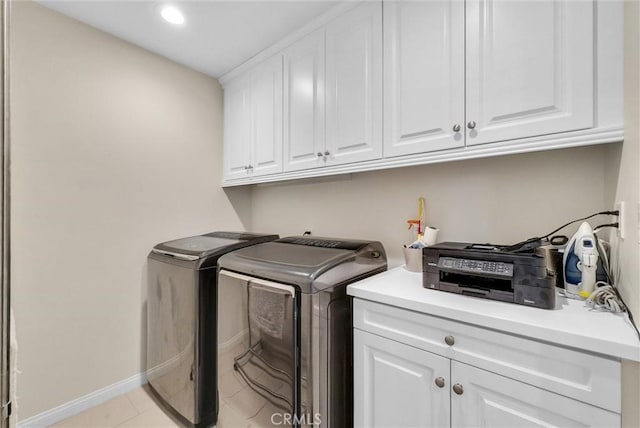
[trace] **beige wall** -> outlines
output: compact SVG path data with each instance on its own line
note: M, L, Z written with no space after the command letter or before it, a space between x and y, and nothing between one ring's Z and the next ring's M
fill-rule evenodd
M33 3L13 2L11 29L12 119L12 295L18 339L18 412L21 420L135 375L143 369L145 266L147 252L156 242L219 229L244 229L242 222L221 186L221 89L216 80L152 54ZM230 192L238 206L249 204L247 190L237 189Z
M406 220L416 217L418 196L425 197L427 223L440 228L439 240L510 243L548 232L568 221L606 208L604 193L605 164L603 158L606 148L602 146L447 163L358 174L334 179L258 186L253 189L252 224L255 229L276 231L283 235L299 234L308 229L316 235L377 239L382 241L394 266L403 264L401 246L411 242L412 233L407 230ZM576 190L587 188L591 192L582 194Z

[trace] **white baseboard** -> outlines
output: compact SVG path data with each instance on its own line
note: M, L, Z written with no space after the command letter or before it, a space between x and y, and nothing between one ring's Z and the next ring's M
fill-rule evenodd
M144 373L140 373L74 400L61 405L34 416L27 419L18 421L17 428L37 428L46 427L82 412L86 410L139 387L146 383L146 377Z

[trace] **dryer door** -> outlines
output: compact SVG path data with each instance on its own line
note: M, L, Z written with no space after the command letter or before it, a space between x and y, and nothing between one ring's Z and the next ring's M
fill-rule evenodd
M253 426L269 427L295 420L294 416L299 414L300 375L299 364L299 292L292 286L264 280L221 269L218 278L218 384L221 417L224 412L236 413L227 416L236 420L240 418Z

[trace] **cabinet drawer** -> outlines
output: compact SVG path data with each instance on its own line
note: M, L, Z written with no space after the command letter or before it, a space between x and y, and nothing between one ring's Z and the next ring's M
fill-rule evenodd
M360 299L354 299L354 327L490 371L615 412L621 413L621 369L619 361L600 356L546 343L425 314Z

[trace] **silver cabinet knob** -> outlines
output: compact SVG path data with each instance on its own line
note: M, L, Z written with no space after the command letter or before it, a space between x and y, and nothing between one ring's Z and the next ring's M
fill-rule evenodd
M435 383L439 388L443 388L445 386L445 382L444 378L440 377L439 377L435 379Z
M450 336L446 336L445 339L444 338L446 344L450 346L453 346L455 342L455 338L454 337L449 335Z
M324 154L324 156L330 156L330 152L329 151L325 151Z
M464 391L463 388L464 387L460 384L454 384L453 387L453 391L458 395L462 395Z
M317 152L317 157L322 157L323 155L323 153L321 152Z
M455 124L452 129L456 133L460 132L461 128L462 127L458 124Z
M467 127L470 129L474 129L476 126L476 122L474 121L470 121L469 123L468 121Z

